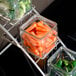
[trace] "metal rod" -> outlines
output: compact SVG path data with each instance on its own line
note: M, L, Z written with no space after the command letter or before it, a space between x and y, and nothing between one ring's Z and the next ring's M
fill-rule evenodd
M4 27L12 21L8 21L2 26Z
M31 57L26 51L18 42L7 30L3 27L2 26L0 23L0 27L12 40L17 44L17 48L18 46L23 52L30 60L36 67L40 72L43 76L45 76L44 72L40 69L40 68Z
M68 48L66 46L58 36L57 38L59 41L63 46L63 47Z
M37 64L40 60L40 57L36 62Z
M13 43L11 43L7 45L0 53L1 56L12 44Z
M32 64L30 64L30 61L29 61L27 56L24 55L24 56L28 63L34 74L36 76L36 73L33 68Z
M72 60L75 60L74 56L69 53L70 52L65 51L70 57ZM63 46L64 48L68 49L66 46L58 36L58 39Z
M33 8L34 12L38 15L41 15L38 13L39 12L34 9L36 8Z
M14 44L15 46L17 45L13 42L15 41L12 41L7 38L3 36L2 39L3 39L9 42L10 43Z

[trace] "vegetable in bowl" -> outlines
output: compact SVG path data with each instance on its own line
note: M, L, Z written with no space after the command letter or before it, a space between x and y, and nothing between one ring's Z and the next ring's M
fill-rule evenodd
M16 20L21 18L23 15L31 10L32 6L31 0L0 0L0 14L7 17L11 19L16 19Z

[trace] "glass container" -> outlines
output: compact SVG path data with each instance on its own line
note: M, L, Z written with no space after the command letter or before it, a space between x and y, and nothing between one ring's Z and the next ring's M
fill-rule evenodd
M65 48L61 46L49 59L48 62L48 68L49 76L76 76L76 53L71 50L67 48Z
M9 18L10 19L18 20L19 19L22 17L23 17L23 15L30 11L32 8L32 1L30 0L0 0L0 14L4 16Z
M30 18L27 22L20 27L20 34L22 41L23 46L26 50L27 48L27 51L33 55L34 55L40 58L44 58L46 54L48 54L52 49L53 48L55 47L55 43L57 39L57 26L56 22L52 21L53 20L48 20L48 19L43 17L43 16L38 15L34 15L34 16Z

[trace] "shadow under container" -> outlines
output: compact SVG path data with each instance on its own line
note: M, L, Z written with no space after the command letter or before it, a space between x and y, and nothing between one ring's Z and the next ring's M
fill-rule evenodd
M49 59L48 62L48 70L49 76L76 76L76 53L73 51L67 48L65 48L61 46ZM59 66L61 65L64 67ZM61 60L62 60L62 61L61 62Z
M47 55L52 49L53 47L54 49L57 38L57 26L56 22L49 20L48 19L43 17L44 16L39 15L35 15L32 17L25 23L20 27L20 35L22 40L22 44L25 49L30 53L35 56L39 58L44 59ZM26 31L29 27L31 29L35 26L31 25L35 23L36 22L37 24L40 20L41 21L43 22L43 26L39 26L42 27L44 27L47 28L47 26L49 31L41 37L37 37L36 35L32 35L32 34ZM38 30L43 31L43 28Z

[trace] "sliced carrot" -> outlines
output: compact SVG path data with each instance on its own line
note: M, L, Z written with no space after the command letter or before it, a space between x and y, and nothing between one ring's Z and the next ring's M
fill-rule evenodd
M38 55L39 57L39 52L36 48L35 52L37 56Z
M21 35L22 39L25 39L25 33L24 33Z
M53 45L52 45L47 48L46 49L46 53L50 52L53 47L54 49L55 45L54 43Z
M41 44L39 40L27 34L24 35L26 35L26 39L27 37L29 42L30 41L32 45L37 46L37 45L40 46Z
M48 29L46 30L51 30L51 27L49 25L45 24L44 23L44 27Z
M40 46L38 49L40 53L41 52L43 51L43 47Z
M53 35L57 35L57 34L56 30L52 30Z
M55 42L56 40L56 36L51 35L53 36L50 37L52 40L53 41Z
M39 55L40 59L41 58L43 57L43 53L41 52Z
M31 50L33 49L28 48L28 51L37 56L39 56L40 53L39 53L37 49Z
M45 49L46 48L47 48L52 45L53 42L50 42L46 43Z
M43 21L39 21L38 23L37 21L37 28L39 26L40 28L43 24Z
M36 46L40 46L41 44L42 43L38 40L35 40L31 38L32 39L30 39L33 45Z
M50 30L44 28L38 27L36 27L36 31L46 32Z
M31 23L31 27L30 25L26 30L28 32L35 28L36 27L36 23L35 21L32 25Z
M40 33L39 31L36 36L39 38L41 38L46 35L46 32Z
M32 31L30 32L29 33L35 36L36 35L34 31Z
M45 27L49 25L44 26L46 25L42 22L44 21L41 21L37 23L37 27L39 27L45 29L47 28Z
M23 41L24 46L27 46L27 42L25 41Z

